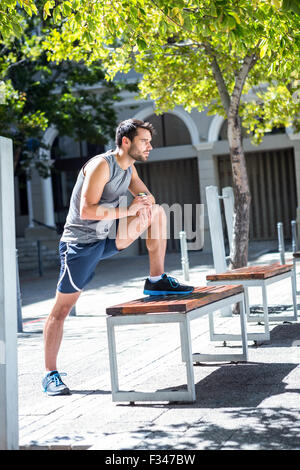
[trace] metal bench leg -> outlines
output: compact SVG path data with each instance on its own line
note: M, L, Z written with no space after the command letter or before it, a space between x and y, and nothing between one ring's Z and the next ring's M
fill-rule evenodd
M266 335L270 336L269 325L268 306L267 297L267 293L266 286L263 282L262 287L262 295L264 318L264 327Z
M209 323L210 337L210 341L214 341L215 330L214 329L214 312L210 312L209 315Z
M295 266L294 268L291 272L291 276L292 292L293 303L294 319L296 321L298 320L297 305L297 296L296 277L296 273Z
M250 309L249 296L248 287L244 286L244 291L245 303L245 307L247 319L247 321L251 321L250 314Z
M260 314L256 315L249 315L248 320L250 322L263 322L265 331L264 336L266 337L257 338L255 339L270 340L270 334L269 323L270 321L279 322L298 321L297 304L297 293L295 285L295 273L293 269L288 272L285 278L289 277L291 280L292 293L293 311L293 315L281 315L276 313L274 314L268 312L267 290L267 285L271 283L267 279L264 281L260 281L258 285L262 288L262 293L263 315ZM279 281L283 280L282 277ZM275 279L272 281L275 282Z
M105 320L107 320L107 329L108 345L109 355L110 373L111 379L112 397L113 402L115 395L119 390L118 374L117 359L116 353L115 330L115 326L111 322L109 317Z
M214 317L215 312L209 312L209 323L210 341L223 341L225 346L227 341L240 341L241 337L241 334L217 333L215 332ZM269 327L267 322L264 333L256 332L258 333L253 333L247 332L247 340L259 341L269 341L270 339ZM244 286L244 296L245 302L244 304L245 314L247 322L253 322L258 320L256 319L252 319L250 315L250 307L248 293L248 287Z
M247 312L245 309L245 304L244 300L239 302L240 308L240 315L241 333L242 345L243 351L244 361L248 361L248 352L247 331Z
M180 335L182 356L185 363L186 363L187 385L188 393L190 401L195 401L196 399L194 377L193 366L192 349L191 342L190 325L189 321L186 316L180 323Z
M185 335L184 328L185 328L182 322L179 323L180 335L181 353L182 362L186 362L187 360L188 351L186 349Z

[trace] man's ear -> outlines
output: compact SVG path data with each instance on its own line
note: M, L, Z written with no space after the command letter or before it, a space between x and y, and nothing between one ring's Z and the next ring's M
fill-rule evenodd
M131 142L129 138L125 136L123 136L122 141L122 145L124 145L126 147L130 146Z

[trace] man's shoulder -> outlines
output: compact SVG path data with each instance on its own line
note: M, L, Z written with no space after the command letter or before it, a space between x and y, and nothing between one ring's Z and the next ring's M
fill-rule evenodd
M99 154L93 157L87 161L83 167L83 171L86 176L87 171L96 171L99 169L101 170L105 168L109 169L109 161L110 157L114 155L113 151L109 152L106 152L102 154Z

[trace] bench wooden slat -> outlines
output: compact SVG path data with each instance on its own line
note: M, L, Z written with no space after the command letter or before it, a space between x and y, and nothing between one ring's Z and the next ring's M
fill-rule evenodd
M261 279L266 279L289 271L293 268L292 264L287 264L283 265L275 263L277 264L259 266L255 266L239 268L221 273L209 275L205 276L207 280L215 281L230 280L238 280Z
M239 285L228 285L224 286L212 286L196 287L192 293L185 295L179 295L157 296L159 297L150 296L131 301L113 306L106 309L106 314L111 315L140 314L155 313L164 313L171 312L186 313L197 308L234 295L243 292L243 286Z

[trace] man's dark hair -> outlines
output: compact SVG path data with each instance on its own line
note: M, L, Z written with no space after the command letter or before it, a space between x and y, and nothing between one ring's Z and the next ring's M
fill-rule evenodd
M148 130L151 134L151 136L153 136L155 132L155 130L151 123L135 119L127 119L127 120L120 122L116 130L116 144L119 148L122 144L122 139L124 136L128 138L132 141L137 134L138 130L138 128L142 128Z

